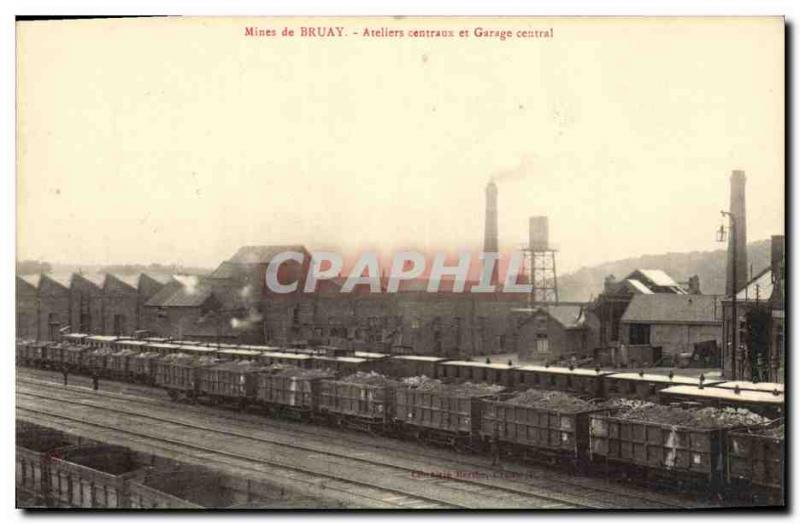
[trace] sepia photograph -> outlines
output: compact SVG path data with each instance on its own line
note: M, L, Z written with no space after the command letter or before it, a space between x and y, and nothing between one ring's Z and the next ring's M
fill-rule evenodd
M14 336L15 508L29 510L509 510L542 512L787 510L786 351L787 21L781 16L166 16L72 17L17 16L14 23L16 210Z

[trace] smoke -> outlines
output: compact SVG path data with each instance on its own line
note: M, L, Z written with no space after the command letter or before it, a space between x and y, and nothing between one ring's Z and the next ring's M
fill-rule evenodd
M231 319L230 324L233 329L248 329L254 326L263 320L263 316L254 308L250 307L247 317L243 319L233 318Z
M199 280L196 276L192 275L174 275L175 280L176 280L185 288L185 292L189 295L193 295L198 292L198 288Z
M513 169L499 171L492 176L492 179L497 183L501 183L514 181L522 179L534 173L534 160L532 156L526 155L521 160L519 164Z

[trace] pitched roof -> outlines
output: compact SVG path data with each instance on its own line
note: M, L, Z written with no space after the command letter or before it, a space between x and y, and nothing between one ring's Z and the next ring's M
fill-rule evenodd
M233 262L229 261L223 261L212 273L208 275L208 278L219 279L230 279L239 277L242 272L240 266Z
M771 296L773 291L772 272L771 268L767 267L747 283L737 294L737 300L768 300Z
M72 275L76 278L80 278L93 285L98 288L102 288L104 286L106 275L104 274L90 274L76 273Z
M174 284L171 283L167 285L154 295L146 304L147 306L170 307L198 307L202 305L211 297L212 293L211 288L196 276L176 275Z
M667 273L662 270L656 269L638 269L637 271L649 279L654 284L657 286L672 287L679 287L678 283L673 280Z
M148 272L146 273L142 273L142 276L146 277L154 281L165 285L172 281L173 281L173 276L170 274L152 273Z
M122 283L135 290L137 290L139 285L139 281L141 276L140 274L130 275L126 275L112 274L108 273L108 278L112 278Z
M304 246L300 245L268 245L264 246L243 246L231 257L230 262L241 264L262 264L269 263L273 257L281 253L289 251L294 251L302 253L306 256L310 256Z
M690 295L657 293L649 295L635 295L631 301L622 317L621 322L635 323L690 324L694 323L707 324L721 323L721 307L716 304L718 297L711 295Z
M71 283L73 274L59 273L46 273L42 275L42 278L49 280L67 289L71 288ZM41 286L41 280L40 283Z
M22 280L28 284L36 289L38 289L39 284L41 279L41 274L36 273L38 274L22 275L17 277Z
M651 290L638 280L634 279L626 279L625 282L631 287L633 291L643 294L653 294L653 291Z
M534 317L538 313L543 313L547 314L567 329L572 328L578 328L583 327L585 319L583 312L583 306L574 304L553 304L546 306L538 306L531 308L524 308L514 309L511 311L530 314L529 319Z

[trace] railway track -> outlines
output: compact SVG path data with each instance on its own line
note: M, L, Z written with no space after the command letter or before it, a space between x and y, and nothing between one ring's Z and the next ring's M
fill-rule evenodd
M452 478L432 478L430 482L421 482L410 475L414 470L397 464L389 464L288 443L258 438L204 424L173 420L175 414L146 414L136 411L105 405L108 399L100 397L95 402L67 398L63 391L60 398L19 390L17 396L17 414L30 420L43 418L96 428L107 432L111 430L151 442L157 446L190 450L210 460L219 460L220 456L242 462L249 461L311 476L309 482L322 480L349 485L359 491L380 492L368 498L381 502L389 502L399 508L430 509L524 508L531 509L580 509L594 506L565 502L554 497L492 486L488 483Z
M381 467L402 470L410 476L419 470L445 472L480 470L494 472L498 477L487 479L451 479L439 478L435 475L419 478L428 486L455 487L472 497L498 501L497 491L502 485L503 493L499 500L506 504L492 507L640 508L675 509L714 506L709 504L684 500L614 484L604 486L602 480L569 476L548 470L535 470L505 465L502 470L487 467L485 459L474 457L442 460L442 449L435 457L430 449L417 446L410 450L404 449L409 445L398 441L385 450L393 455L369 453L364 456L352 457L353 450L374 449L376 439L367 435L347 434L316 426L313 433L301 425L269 419L271 425L290 434L264 438L263 418L250 415L224 416L222 410L195 406L182 406L180 413L175 411L175 404L169 401L114 393L103 393L103 402L126 402L122 407L114 408L119 414L142 416L140 412L130 411L130 401L169 410L172 422L195 428L217 431L179 418L190 413L207 416L210 411L219 419L236 422L237 431L226 428L224 433L258 442L291 447L311 453L322 454L330 460L341 461L344 456L350 461L356 460L373 469ZM320 448L320 432L335 434L336 443L347 442L351 447L343 451L331 451L330 443ZM50 381L19 378L18 383L50 388L62 395L65 388ZM92 407L98 403L98 395L93 392L73 393L83 400L71 400L78 405ZM262 422L261 430L247 431L247 427L258 427L254 422ZM41 400L50 400L50 396L38 395ZM518 496L525 500L513 500ZM523 507L514 503L528 504ZM244 431L238 429L245 424Z

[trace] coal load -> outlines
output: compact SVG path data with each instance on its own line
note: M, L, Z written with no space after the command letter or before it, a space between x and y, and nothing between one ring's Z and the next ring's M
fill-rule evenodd
M403 384L416 391L436 393L462 397L469 397L493 395L503 391L503 386L492 384L466 382L459 384L445 384L441 381L437 379L432 379L425 376L403 378Z
M364 372L360 371L341 379L342 383L365 385L386 387L387 386L394 386L398 384L397 381L376 372Z
M598 407L595 403L574 396L569 394L557 391L547 391L534 389L530 389L506 400L506 402L511 404L564 413L575 413L594 409Z
M284 377L290 377L306 379L328 378L334 374L330 370L312 369L306 369L293 366L288 366L280 364L275 364L265 368L268 373L273 376Z
M616 399L605 403L605 406L619 409L614 416L618 418L677 426L682 426L703 429L715 429L757 425L767 423L767 419L746 409L729 407L723 408L710 407L700 408L685 408L660 405L645 401L625 399Z
M785 437L785 433L784 424L782 423L774 427L768 428L760 432L760 434L766 437L779 439L783 440Z

